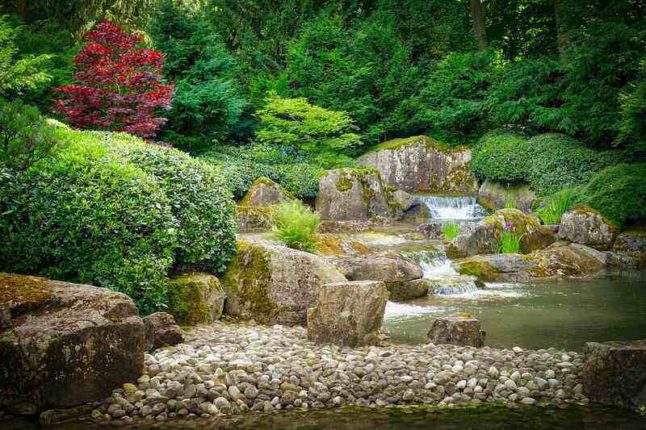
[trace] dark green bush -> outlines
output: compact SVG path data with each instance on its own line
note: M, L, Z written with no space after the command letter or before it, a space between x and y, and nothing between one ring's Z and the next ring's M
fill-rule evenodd
M212 272L223 272L231 256L235 251L235 235L237 227L235 208L230 190L226 187L221 176L216 174L215 169L203 161L192 158L184 152L143 143L129 135L117 135L125 142L117 144L112 136L110 145L126 156L129 161L147 173L155 177L171 202L171 210L178 227L175 260L175 268L193 267Z
M134 299L142 313L148 313L163 308L166 302L167 273L174 267L206 266L213 270L222 270L234 251L235 219L228 191L224 189L212 169L178 151L154 146L127 135L76 131L60 128L55 131L60 144L51 158L39 162L25 172L18 174L5 168L0 169L0 270L24 273L37 273L57 279L90 283L124 292Z
M620 164L606 169L595 175L583 190L583 202L597 210L615 223L618 227L623 227L632 222L646 220L646 172L646 163L637 163L633 164Z
M597 151L587 147L575 139L559 134L542 134L529 139L507 133L494 133L483 137L474 149L471 169L480 180L488 179L504 183L527 183L540 195L552 194L567 186L585 185L593 174L622 160L623 153L615 150Z
M491 133L482 138L474 150L471 165L471 169L478 179L482 181L486 179L498 182L515 184L527 181L529 163L527 147L527 140L521 136L510 133Z

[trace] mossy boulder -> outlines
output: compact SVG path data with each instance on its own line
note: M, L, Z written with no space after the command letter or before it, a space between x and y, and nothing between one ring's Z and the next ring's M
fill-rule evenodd
M385 182L392 186L408 192L456 193L477 193L477 183L475 177L469 172L469 165L471 158L471 151L464 147L450 147L425 136L414 136L404 139L396 139L382 143L358 159L359 164L377 169L381 174Z
M628 260L630 266L638 268L642 268L646 267L646 229L633 229L620 233L617 237L613 245L612 250L614 253Z
M236 211L237 209L238 228L240 233L262 232L271 230L272 226L272 222L273 206L237 206Z
M252 319L262 324L304 325L306 321L307 308L314 306L321 285L328 283L343 282L347 279L322 257L309 253L260 241L255 242L239 241L237 253L222 279L227 298L226 313L247 320Z
M427 335L429 342L436 344L450 344L462 346L481 347L484 345L485 332L481 330L481 322L466 312L457 312L451 315L439 318L435 320Z
M527 253L544 248L555 242L555 237L551 229L540 224L538 219L517 209L506 208L499 210L475 224L473 228L461 233L448 244L447 255L451 258L462 258L479 254L489 254L496 253L499 247L502 233L506 228L522 236L521 243L521 253Z
M88 402L99 401L110 395L113 388L137 379L143 371L146 346L144 325L132 300L124 294L93 286L68 283L21 275L0 274L0 312L3 316L3 325L0 329L0 409L15 414L35 414L45 409L74 407Z
M241 201L241 206L262 207L266 207L275 205L279 203L296 199L292 194L283 189L280 185L268 178L264 177L260 177L254 181Z
M168 291L168 307L169 313L173 315L179 324L184 325L194 325L202 323L209 324L221 318L223 311L226 296L220 282L217 277L204 273L190 273L176 277L169 282Z
M531 271L537 268L538 264L530 259L526 256L517 254L491 254L489 255L478 255L463 259L454 261L453 265L458 273L475 277L480 281L485 282L528 282L533 276Z
M558 242L547 248L534 252L526 257L537 264L537 267L530 270L531 275L538 278L545 277L580 277L594 274L606 268L611 262L610 257L607 253L579 244L569 244L562 242Z
M316 238L316 252L324 256L337 256L360 255L366 255L374 253L371 249L361 242L347 237L330 233L318 234Z
M531 212L533 204L536 199L535 194L527 184L513 185L504 184L488 180L485 180L480 187L478 193L478 202L489 211L494 211L506 207L509 202L513 203L513 207L527 213Z
M568 241L585 245L602 250L609 250L615 239L617 231L612 223L595 210L582 205L579 205L572 210L562 215L558 233L559 237Z
M345 168L343 169L329 170L319 179L319 191L316 201L316 208L320 215L322 220L345 221L363 221L390 220L395 213L389 198L388 191L381 178L380 173L372 169L360 168Z

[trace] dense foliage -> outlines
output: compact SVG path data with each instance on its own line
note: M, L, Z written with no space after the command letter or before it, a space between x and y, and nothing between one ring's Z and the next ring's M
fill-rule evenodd
M106 130L123 131L145 138L153 138L159 128L167 119L159 116L159 109L169 108L173 87L162 83L161 69L163 65L163 55L155 50L136 47L142 40L140 36L126 33L117 25L103 21L85 35L85 47L73 58L77 70L73 77L78 83L63 86L57 90L63 96L55 102L57 111L64 115L70 123L77 127Z
M276 239L288 246L292 248L307 251L314 251L316 248L316 231L320 222L319 214L311 211L312 210L299 200L294 200L277 204L272 213L272 226Z
M141 311L147 313L162 308L166 301L166 283L169 270L190 266L218 271L223 269L234 251L235 229L235 212L228 192L209 167L175 150L153 146L125 134L78 132L59 127L54 130L58 143L51 157L43 159L24 172L16 172L3 165L0 176L0 235L3 245L0 250L0 270L24 273L39 273L57 279L91 283L125 292L135 300Z
M599 151L585 147L581 142L560 134L541 134L530 139L507 133L491 133L483 138L475 147L471 167L475 175L481 180L489 179L494 181L513 184L527 183L540 195L552 194L564 187L586 184L594 173L621 161L623 154L618 151Z
M629 223L646 219L646 181L646 163L636 163L634 164L620 164L606 169L596 175L592 179L582 190L583 202L597 210L611 220L618 226L622 227Z

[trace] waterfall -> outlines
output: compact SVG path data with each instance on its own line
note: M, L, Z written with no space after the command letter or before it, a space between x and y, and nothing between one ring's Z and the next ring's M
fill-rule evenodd
M446 220L474 220L486 216L486 211L482 206L478 204L475 197L469 196L452 197L440 196L418 196L417 200L426 205L433 219Z
M459 275L453 268L450 261L443 250L429 250L427 251L418 251L406 253L405 256L419 264L423 271L425 279L429 279L433 284L428 293L439 295L460 295L478 292L478 288L474 277Z

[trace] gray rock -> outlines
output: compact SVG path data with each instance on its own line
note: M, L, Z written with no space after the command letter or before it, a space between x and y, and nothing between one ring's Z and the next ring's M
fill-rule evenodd
M538 263L532 261L524 256L517 254L490 254L488 255L478 255L467 258L454 261L453 265L459 273L463 274L476 276L480 281L487 282L526 282L530 280L534 274L534 270L538 268Z
M405 139L397 139L383 143L374 150L360 157L357 161L362 165L372 167L379 171L385 182L395 187L408 192L467 193L477 192L477 182L468 169L471 158L471 151L464 148L457 148L453 149L441 144L426 136L416 136Z
M485 180L480 187L478 191L478 200L481 205L490 210L495 210L505 208L509 201L513 202L513 207L526 213L530 213L534 202L536 198L535 194L528 185L511 185L494 182L489 180Z
M568 241L581 244L602 250L610 249L616 235L616 229L600 214L592 209L585 207L578 207L571 211L563 214L559 228L559 237Z
M414 196L405 191L401 190L397 190L392 193L391 197L391 201L396 205L398 211L401 213L408 211L414 205L416 200Z
M223 278L223 285L227 294L227 303L226 312L243 319L253 319L257 322L266 324L305 325L307 308L314 306L321 285L328 283L343 282L347 279L332 265L323 258L313 254L263 242L242 242L238 243L238 251Z
M46 408L66 408L101 399L109 395L113 387L138 378L143 371L145 344L144 325L132 300L124 294L87 285L74 284L21 275L0 274L0 308L8 309L11 316L11 326L0 331L0 408L14 414L35 414Z
M584 365L582 375L584 392L592 401L615 405L636 410L646 407L646 340L639 340L630 342L609 342L601 343L591 342L586 344Z
M390 220L394 214L387 195L386 190L379 173L358 169L345 168L345 169L330 170L319 179L319 190L316 201L316 209L323 220L346 221L365 221L379 219Z
M388 297L388 293L383 282L365 281L328 284L322 286L318 297L317 306L308 310L307 321L307 330L308 338L316 343L330 343L353 346L374 344L378 339L378 331L381 326Z
M428 340L435 344L452 344L456 345L480 347L484 345L485 332L481 330L479 321L468 314L462 313L458 313L445 317L436 319L428 333Z
M183 332L176 322L172 315L164 312L157 312L143 318L145 329L147 349L150 351L165 346L174 345L183 342Z
M266 207L278 204L282 202L293 200L296 198L284 190L280 185L268 178L264 177L260 177L255 180L241 201L241 206L256 207Z

